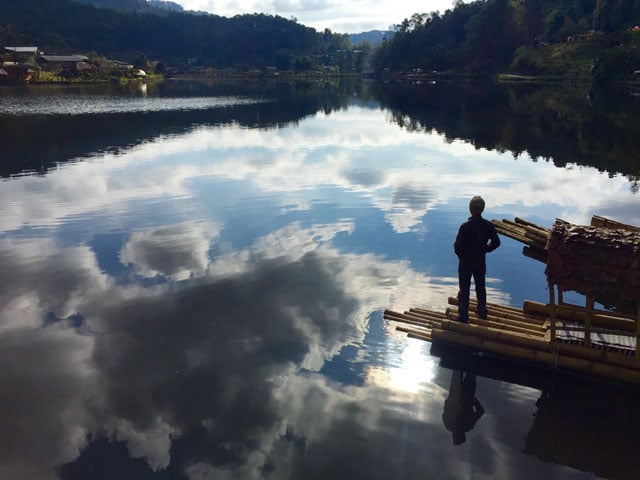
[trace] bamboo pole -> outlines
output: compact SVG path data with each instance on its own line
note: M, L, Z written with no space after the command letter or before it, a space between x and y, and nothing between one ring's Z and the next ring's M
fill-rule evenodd
M440 314L436 312L430 312L434 315L422 314L418 314L409 312L401 313L388 310L385 310L383 318L387 320L428 328L431 328L438 325L442 320L447 318L444 314Z
M525 333L511 332L491 327L487 327L470 324L466 324L454 321L447 321L442 323L439 329L456 332L468 336L485 338L510 344L534 348L542 350L550 350L550 345L545 341L541 337Z
M538 245L545 246L548 240L548 235L546 236L541 236L536 233L533 233L529 231L526 231L525 236L525 238L532 240L535 245Z
M400 325L396 327L396 330L405 333L409 333L423 337L427 337L431 338L431 333L430 331L413 328L402 326Z
M520 217L515 217L514 220L517 224L528 225L539 229L544 231L548 233L550 233L552 229L547 227L540 226L534 223Z
M527 232L530 233L536 237L541 239L545 242L547 241L550 235L550 231L536 225L529 223L520 223L516 221L515 222L505 219L502 221L506 224L517 228L518 227L523 229Z
M401 315L421 321L432 323L435 319L437 321L438 319L431 316L427 314L418 313L416 312L406 311Z
M497 315L488 314L487 319L488 320L509 325L527 330L534 332L544 333L547 330L543 323L532 323L518 319L511 318L509 314Z
M546 323L544 319L525 314L524 310L514 307L506 306L489 303L488 302L487 307L489 314L495 316L517 321L526 324L536 325L542 327ZM451 305L458 305L457 297L449 297L447 302ZM473 298L470 302L470 307L477 308L477 301Z
M640 383L640 370L614 366L595 361L572 357L550 352L510 345L479 337L466 336L455 332L436 329L432 330L432 338L434 342L442 342L480 349L511 357L530 361L549 366L558 366L595 375L606 378L632 383Z
M409 311L414 311L418 313L437 315L445 316L444 315L444 313L433 310L429 310L424 308L418 307L414 307L409 309L411 310Z
M528 239L522 235L509 231L496 228L497 232L503 235L525 244L529 246L534 247L533 242L532 242Z
M605 327L615 330L630 332L636 332L636 327L635 322L630 318L610 312L605 312L601 310L594 310L591 320L593 325ZM584 322L586 312L584 308L568 304L555 305L556 316L562 319L579 322ZM525 300L523 306L523 311L530 314L545 315L549 315L550 309L549 305L529 300Z
M537 334L543 335L547 329L542 323L529 323L521 320L509 318L508 314L492 315L490 312L487 316L487 319L482 319L475 313L471 311L470 317L475 322L481 324L482 321L488 321L490 322L517 328Z
M499 322L491 319L481 319L474 314L470 312L469 317L470 322L477 325L514 332L539 336L544 338L545 330L533 330L529 328L525 328L507 323L503 322ZM448 314L456 314L453 310L448 308L447 311Z
M409 318L417 321L424 320L423 318L418 315L405 311L401 313L402 312L397 312L389 310L385 310L384 312L384 316L404 318Z
M413 320L409 318L403 317L389 316L391 317L385 317L385 319L391 320L397 322L406 324L411 325L423 327L431 327L433 324L426 322Z
M526 232L522 232L517 230L501 227L496 227L496 231L501 234L511 238L525 244L533 247L537 246L536 242L530 238L526 237Z
M432 321L436 321L446 319L446 315L444 313L432 311L428 311L415 308L410 308L409 313L428 319Z
M518 226L509 225L503 221L495 220L495 219L491 221L495 227L497 232L501 234L509 237L526 244L532 244L533 242L531 239L526 237L526 229Z
M410 332L406 335L410 338L418 339L426 341L432 342L432 337L430 333L428 334L419 334L414 332Z
M582 306L566 303L561 306L556 305L559 316L567 319L574 320L583 317L586 308ZM633 323L634 319L627 315L622 313L599 309L594 309L594 318L626 320L625 321ZM530 300L525 300L523 304L523 311L544 315L548 315L548 304Z
M640 232L640 227L622 223L617 221L606 218L601 216L593 215L591 221L591 226L602 228L615 229L621 229L633 231Z
M390 320L399 321L410 321L423 324L430 323L424 318L409 314L405 313L401 313L389 311L385 311L383 318Z
M526 236L527 230L522 227L507 223L504 221L493 220L492 222L497 230L499 229L512 234L519 236L523 238L527 238Z
M556 341L555 322L556 309L555 302L555 286L550 282L548 283L549 293L549 311L550 333L550 340L552 343Z
M513 312L522 312L522 310L516 307L504 305L500 305L495 303L488 302L487 305L488 308L497 309ZM448 296L448 304L453 305L457 305L458 301L457 297L453 296ZM470 305L477 305L477 299L470 299Z
M583 358L588 360L597 361L615 366L619 366L634 369L640 369L640 366L635 357L603 349L597 349L591 348L587 349L582 346L558 341L554 346L558 353L578 358Z
M490 318L486 320L474 316L470 316L470 320L475 324L488 327L495 328L507 331L537 336L543 338L546 333L546 329L536 330L515 325L503 322L499 322L491 320Z

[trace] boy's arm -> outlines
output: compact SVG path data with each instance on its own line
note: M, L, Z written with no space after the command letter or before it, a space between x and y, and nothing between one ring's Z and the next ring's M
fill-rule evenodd
M493 224L489 223L490 227L489 234L489 242L487 245L486 251L487 253L491 252L496 249L500 246L501 242L498 235L496 230Z

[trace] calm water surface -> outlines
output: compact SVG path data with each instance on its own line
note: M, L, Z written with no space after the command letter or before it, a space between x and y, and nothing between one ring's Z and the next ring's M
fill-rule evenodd
M530 128L532 138L549 138L530 146L531 155L516 134L519 122L497 118L501 103L474 94L468 101L446 87L412 86L420 91L377 90L361 86L166 84L159 87L124 90L103 87L0 89L0 479L640 479L637 445L639 393L454 351L431 351L431 344L406 338L382 319L382 309L440 308L457 292L456 260L451 246L470 197L479 193L487 200L486 218L514 218L516 215L549 227L556 218L588 224L593 213L640 226L637 150L618 153L625 141L638 144L638 138L617 133L597 140L580 132L564 139L553 134L553 122ZM489 301L520 306L525 299L547 301L543 264L522 255L522 245L503 237L503 246L489 256ZM485 413L467 421L465 438L457 438L449 431L463 373L475 378L475 397ZM586 159L603 157L597 148L583 146L608 143L609 164L574 163L572 153L582 145ZM467 112L484 109L486 122L462 114L454 121L442 114L459 108ZM638 116L640 105L631 97L624 105L627 115ZM606 126L590 128L592 135L607 136ZM505 94L509 108L517 108L518 97Z

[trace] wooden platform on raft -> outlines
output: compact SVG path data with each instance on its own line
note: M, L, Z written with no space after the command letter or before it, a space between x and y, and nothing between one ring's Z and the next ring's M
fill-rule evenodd
M637 331L635 319L601 310L589 310L582 307L565 304L553 306L554 328L551 328L550 309L549 305L526 300L521 308L488 303L488 318L484 320L474 314L475 302L471 302L469 313L470 324L457 322L457 299L451 296L448 300L450 307L441 312L420 308L412 308L401 313L388 310L384 311L384 319L398 323L396 329L413 338L495 354L502 358L530 362L542 366L563 369L585 373L591 376L633 384L640 384L640 356L638 352Z

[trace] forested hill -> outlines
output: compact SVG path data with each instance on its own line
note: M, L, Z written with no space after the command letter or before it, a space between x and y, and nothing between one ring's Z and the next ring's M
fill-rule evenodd
M73 0L77 2L98 7L125 11L140 12L147 12L154 11L158 12L167 11L182 12L184 9L177 3L166 0Z
M310 64L324 54L348 48L348 36L336 34L326 31L322 33L281 17L262 14L241 15L229 18L212 15L198 15L165 11L161 14L97 8L68 0L0 0L0 45L34 45L44 52L69 53L94 52L100 55L129 58L141 52L149 58L172 64L178 59L187 59L200 65L221 68L242 64L254 67L277 66L283 69L292 68L294 62L306 58Z
M640 24L640 0L481 0L468 3L456 2L456 7L441 14L416 14L399 24L397 33L379 49L374 62L377 69L387 68L397 71L420 68L425 70L479 72L502 72L572 76L592 76L600 79L629 75L640 68L640 33L632 28Z
M151 9L151 5L145 0L72 0L78 3L95 6L101 8L128 11L147 11Z

